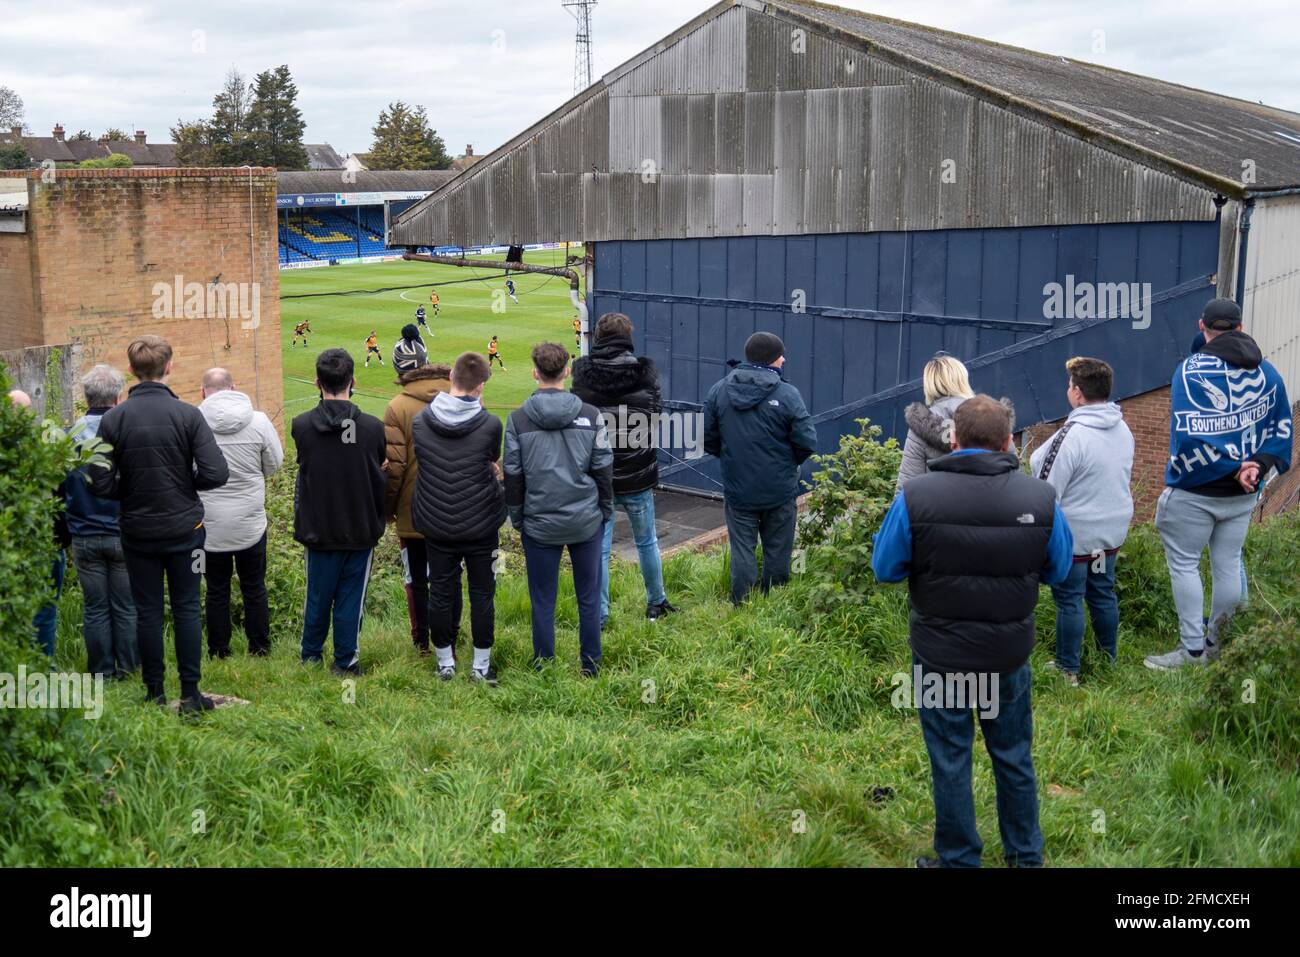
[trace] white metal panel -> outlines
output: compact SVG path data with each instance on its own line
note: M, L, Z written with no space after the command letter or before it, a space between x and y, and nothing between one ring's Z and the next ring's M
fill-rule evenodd
M1250 224L1244 287L1243 309L1244 329L1256 339L1266 357L1278 370L1285 382L1290 400L1294 403L1300 399L1300 195L1263 199L1257 200Z

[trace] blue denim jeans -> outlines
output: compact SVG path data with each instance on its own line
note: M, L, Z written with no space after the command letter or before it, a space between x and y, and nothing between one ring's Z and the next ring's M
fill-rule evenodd
M1043 838L1039 826L1036 781L1031 752L1032 734L1031 678L1029 664L999 676L998 716L978 718L995 776L999 825L1005 858L1008 866L1042 866ZM942 867L980 867L983 844L977 830L972 785L972 758L974 735L972 709L922 707L917 710L930 759L935 820L934 848ZM933 670L922 666L923 675Z
M55 652L58 620L58 603L61 595L66 569L66 552L60 547L52 567L50 579L54 593L52 601L42 606L34 616L33 623L36 644L48 656L53 658Z
M771 587L784 585L789 580L798 511L796 500L792 499L783 505L764 510L752 510L735 507L730 500L725 501L724 512L729 536L731 599L734 605L740 605L757 583L765 595ZM760 574L756 549L762 544L762 569Z
M1119 608L1115 591L1115 572L1116 554L1105 557L1104 571L1093 572L1093 561L1075 561L1065 581L1051 587L1056 607L1056 638L1055 659L1059 668L1075 674L1079 672L1085 626L1083 609L1086 601L1097 645L1115 662L1117 654L1117 634L1119 622Z
M622 507L629 519L638 553L638 562L646 591L647 605L659 605L667 600L663 583L662 566L656 531L653 489L647 489L641 492L615 497L615 509ZM612 520L604 524L601 557L601 577L600 616L602 621L608 617L609 565L613 538L614 524Z
M81 536L73 538L72 555L84 597L83 633L87 651L87 670L108 679L124 678L139 669L137 619L125 557L119 536Z

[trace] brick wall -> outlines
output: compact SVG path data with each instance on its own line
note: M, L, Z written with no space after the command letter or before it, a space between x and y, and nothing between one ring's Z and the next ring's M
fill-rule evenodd
M126 169L122 170L59 170L53 182L42 182L35 173L29 214L30 254L39 307L40 343L80 343L84 366L106 361L126 371L126 344L143 333L161 334L174 348L174 372L169 384L182 399L198 402L201 374L216 364L230 369L238 387L282 426L283 389L281 376L275 178L273 169ZM232 313L207 294L214 279L226 286ZM179 276L181 296L174 294Z
M1168 459L1170 403L1170 390L1167 386L1119 402L1125 420L1134 436L1135 454L1131 487L1135 506L1134 522L1153 521L1156 502L1164 487L1164 473ZM1267 490L1263 510L1265 514L1272 514L1283 508L1295 506L1300 483L1300 443L1296 443L1297 461L1290 471L1275 481ZM1063 424L1064 419L1051 423L1044 423L1025 430L1021 437L1022 448L1027 442L1032 450L1044 442Z
M0 233L0 350L14 350L42 344L41 330L35 303L29 237L26 233L6 233Z

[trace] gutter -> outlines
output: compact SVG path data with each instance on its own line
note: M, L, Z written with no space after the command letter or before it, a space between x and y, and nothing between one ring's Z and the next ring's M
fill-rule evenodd
M1255 196L1248 196L1244 202L1244 207L1239 229L1240 238L1235 301L1239 308L1243 307L1250 224L1255 204Z

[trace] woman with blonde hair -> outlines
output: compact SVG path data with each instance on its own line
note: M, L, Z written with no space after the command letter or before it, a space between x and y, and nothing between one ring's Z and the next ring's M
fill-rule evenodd
M928 472L931 461L951 452L952 417L957 407L973 395L966 366L954 356L941 352L925 364L922 379L925 402L914 402L906 408L904 416L909 428L904 445L903 454L896 485L900 488L910 479ZM1001 399L1002 403L1010 407L1009 399Z

